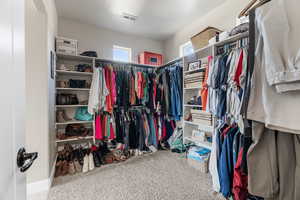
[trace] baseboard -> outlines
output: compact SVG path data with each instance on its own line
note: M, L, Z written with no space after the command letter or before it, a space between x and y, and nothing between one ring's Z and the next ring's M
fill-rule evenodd
M53 166L52 165L52 169L50 175L50 179L49 177L50 181L50 185L49 189L50 189L53 183L55 172L55 170L57 158L58 155L56 154Z
M57 156L55 159L55 161L52 167L50 175L48 179L46 179L39 181L27 184L27 195L32 195L37 194L43 192L48 192L50 189L52 185L54 177L55 172L56 160Z
M51 185L50 181L50 177L49 179L47 179L31 183L27 184L27 195L32 195L37 194L43 192L49 191Z

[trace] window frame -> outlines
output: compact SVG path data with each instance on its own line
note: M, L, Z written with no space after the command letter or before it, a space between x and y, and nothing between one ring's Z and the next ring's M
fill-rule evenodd
M184 44L180 45L179 49L179 53L180 57L183 57L188 55L184 55L184 48L190 45L193 47L192 42L190 41L185 42ZM195 50L193 48L193 54Z
M113 60L115 61L128 62L132 62L132 48L120 46L118 45L113 45L113 53L112 51L113 55ZM114 50L116 49L126 51L128 52L128 61L120 60L115 59Z

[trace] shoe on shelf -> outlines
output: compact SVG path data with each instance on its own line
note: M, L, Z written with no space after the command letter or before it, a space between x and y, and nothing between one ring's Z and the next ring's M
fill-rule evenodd
M90 171L94 170L95 166L93 155L93 154L91 151L88 156L89 158L89 171Z
M97 147L93 145L91 148L91 152L93 156L95 167L100 167L101 165L101 156L98 156L97 152L98 148Z
M65 112L65 110L58 110L56 113L56 122L61 123L68 121L69 121L73 120L67 116Z
M69 164L69 169L68 173L72 175L74 175L76 172L75 165L73 161L70 161Z
M66 133L61 132L57 132L56 134L56 138L60 140L64 140L68 138L65 134Z
M53 176L58 177L62 175L62 161L61 160L57 160L55 168L55 175Z
M64 111L62 110L58 110L56 113L56 122L61 123L65 122L64 115Z
M82 172L85 173L87 173L89 170L89 156L87 154L84 156L83 163Z
M67 160L63 160L65 161L62 161L62 166L61 175L64 176L68 174L69 172L69 162Z
M77 173L81 173L82 171L82 167L77 159L74 159L74 166Z
M101 161L99 157L98 156L97 152L95 151L90 152L92 153L94 161L95 167L97 167L97 168L101 166Z

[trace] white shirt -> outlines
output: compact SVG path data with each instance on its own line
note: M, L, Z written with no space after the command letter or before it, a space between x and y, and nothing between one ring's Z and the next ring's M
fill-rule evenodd
M249 119L265 123L266 127L275 130L291 133L300 134L300 91L292 92L278 93L276 86L279 79L270 77L270 73L275 72L280 68L270 64L270 62L276 62L269 57L269 52L265 51L265 45L270 44L265 42L265 37L270 37L262 30L264 26L261 26L261 18L268 13L271 8L278 10L280 8L273 8L279 4L277 3L286 4L279 0L274 0L257 9L256 16L256 42L255 63L252 81L251 92L249 101L248 114ZM282 16L279 14L273 18L274 24L278 19L280 22ZM290 3L290 6L295 6L297 0L285 0ZM273 37L278 33L274 32L269 36ZM281 41L274 41L273 46ZM300 47L300 43L296 43L299 39L294 42ZM294 8L288 11L292 11L297 10ZM271 80L275 80L276 84ZM292 71L288 72L292 74ZM298 29L300 29L299 25Z

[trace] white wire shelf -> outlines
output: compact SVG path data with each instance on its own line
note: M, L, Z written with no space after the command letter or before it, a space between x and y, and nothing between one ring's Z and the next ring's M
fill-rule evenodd
M84 56L78 55L70 55L58 53L56 54L57 58L58 59L65 60L69 60L81 62L85 62L92 63L95 58L93 57Z
M93 123L93 121L85 121L71 120L72 121L61 122L57 122L56 125L61 125L76 124L86 124Z
M56 70L56 73L59 75L68 75L83 76L91 76L94 74L91 72L84 72L70 71L60 70Z
M57 86L56 90L69 91L90 91L90 88L58 88Z
M56 143L62 143L73 142L85 140L91 140L95 138L92 136L88 136L86 137L80 137L67 139L61 140L56 140Z
M57 108L73 108L82 107L86 107L89 105L56 105Z
M201 105L196 105L184 104L185 107L197 107L201 108L203 106Z
M185 71L184 70L184 74L188 74L196 72L201 71L206 69L206 67L201 67L201 68L193 70Z
M213 132L213 127L211 126L198 123L189 121L184 121L185 124L194 125L192 126L197 126L198 129L206 132Z
M242 33L234 35L234 36L229 37L226 39L218 42L214 44L213 45L217 47L221 46L228 43L234 42L241 39L249 36L249 32L248 31L243 33Z

